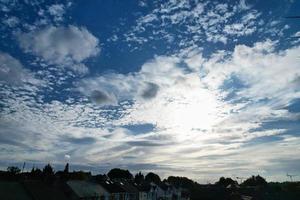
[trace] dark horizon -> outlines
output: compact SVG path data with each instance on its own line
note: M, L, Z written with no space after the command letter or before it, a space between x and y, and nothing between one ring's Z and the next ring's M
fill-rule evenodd
M198 179L195 179L184 175L168 174L164 175L166 176L161 176L157 171L149 169L145 170L141 169L137 169L133 170L124 166L117 166L113 167L109 166L101 167L93 167L85 165L72 165L72 163L68 163L70 172L76 172L81 171L86 172L90 172L92 176L101 175L106 175L110 170L115 169L121 169L128 170L133 176L141 172L141 173L145 175L148 173L153 172L159 175L161 178L163 180L170 176L181 177L185 177L196 182L200 184L215 184L222 177L230 178L238 182L239 184L249 178L253 176L262 175L258 173L256 173L242 176L237 174L230 176L220 174L219 176L211 177L211 179L202 179L200 175ZM66 164L54 164L49 162L49 163L36 163L29 166L25 162L25 166L23 170L24 163L15 164L8 164L6 168L5 166L0 167L0 171L7 171L8 167L18 167L21 171L21 173L27 173L32 171L32 169L39 169L41 170L48 164L52 166L55 173L64 170ZM264 177L268 183L272 183L296 182L300 182L299 175L286 172L285 179L277 181L273 181L267 178L269 177ZM292 175L292 182L291 177L287 175Z

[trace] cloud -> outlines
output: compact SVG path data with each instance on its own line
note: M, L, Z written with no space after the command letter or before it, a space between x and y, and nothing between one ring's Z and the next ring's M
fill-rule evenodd
M300 99L296 79L299 47L276 51L276 42L268 40L250 45L236 45L233 52L219 51L209 57L203 57L201 50L170 56L158 56L144 63L139 71L126 74L111 73L83 79L77 85L80 92L91 99L94 103L76 98L70 103L62 101L40 102L28 93L24 92L17 95L15 91L7 93L0 125L4 133L14 133L15 141L2 137L3 150L0 154L1 160L26 159L46 161L55 160L62 163L65 155L71 156L73 165L85 162L94 167L98 163L109 163L109 165L134 167L132 163L154 167L160 173L166 175L173 173L197 178L200 172L209 176L232 175L238 172L242 176L248 176L259 170L264 175L276 174L273 180L279 179L281 171L287 169L273 160L283 160L290 156L296 157L299 138L286 131L291 130L286 126L266 126L266 122L275 122L279 120L297 120L297 113L290 112L289 108L295 104L295 99ZM148 82L160 86L155 97L145 100L140 98L143 90L147 89ZM99 106L96 102L111 105L111 94L119 103L112 108ZM225 98L230 91L236 94L230 98ZM14 151L13 156L8 156L7 151ZM233 76L236 81L229 83ZM239 80L245 87L239 86ZM71 143L76 145L66 145Z
M109 94L106 92L98 90L93 90L90 95L91 100L97 104L104 105L115 105L117 102L116 98L113 94Z
M124 34L126 41L134 42L138 44L142 44L160 40L162 38L170 38L166 43L175 44L171 41L177 41L179 47L201 46L206 45L205 42L214 43L221 43L226 44L231 41L238 41L240 37L250 36L260 29L268 29L261 24L256 23L261 13L248 4L243 0L224 3L216 3L212 7L210 3L204 2L191 2L187 0L183 0L179 2L175 1L168 1L161 4L154 5L154 9L137 19L135 24L128 32ZM168 27L165 29L161 29L161 27Z
M133 146L144 146L142 147L147 146L163 146L167 145L166 143L149 141L145 140L147 141L131 141L127 142L128 145Z
M178 78L178 82L182 78L179 74L183 73L181 68L173 67L178 62L178 58L158 56L157 57L144 64L139 72L131 73L126 75L117 73L107 74L81 80L77 85L78 90L85 95L90 97L93 91L101 89L102 93L106 93L100 96L107 100L109 99L114 100L116 99L118 102L126 100L134 100L138 101L147 100L151 100L155 99L164 88L173 83L176 82L176 78ZM113 105L117 101L110 101ZM110 95L109 93L103 91L110 91ZM165 67L159 67L163 65ZM107 104L109 101L106 101Z
M157 84L153 83L146 83L146 85L145 89L142 90L141 97L145 99L149 99L153 98L157 95L159 88L159 86Z
M20 22L20 21L17 17L13 16L11 17L7 17L9 18L4 19L3 23L10 27L11 28L16 27Z
M64 156L64 158L67 162L68 161L70 160L71 156L67 154Z
M63 4L54 4L50 6L49 5L48 11L50 14L50 15L54 16L54 20L57 21L61 21L63 20L63 16L65 13L65 8Z
M72 90L58 98L47 91L34 92L32 86L20 89L7 87L1 90L1 116L0 120L1 136L1 160L33 160L45 162L51 161L64 163L72 157L72 165L86 163L90 167L101 163L105 166L125 166L135 170L140 169L155 170L164 175L176 174L197 178L201 174L207 176L231 175L238 172L245 176L262 171L264 175L269 175L268 169L276 176L289 167L280 167L282 161L290 162L287 158L297 156L300 141L296 134L297 129L286 125L276 126L267 124L278 123L282 120L299 122L299 113L297 107L299 96L299 70L297 66L299 51L298 46L280 50L276 41L267 40L249 45L244 45L238 42L210 55L206 50L197 46L197 42L217 42L228 43L232 40L253 34L263 25L253 23L260 18L260 14L252 9L243 1L239 4L216 4L210 7L207 3L192 5L188 1L172 2L152 5L157 8L137 21L137 26L133 27L128 41L134 40L142 43L159 38L171 38L182 47L189 46L178 53L156 56L142 64L139 70L125 74L117 73L95 75L78 81L75 86L82 96ZM75 71L86 72L85 61L101 52L98 39L85 28L72 26L49 26L41 28L36 27L27 33L22 33L18 35L21 48L26 52L39 57L49 65L71 68ZM5 62L13 66L13 75L1 74L1 81L12 82L8 76L23 80L23 75L14 75L27 71L17 59L3 53ZM53 91L61 78L74 77L72 72L58 76L49 71L39 71L40 75L51 76ZM64 12L59 4L44 12L50 12L53 18L59 21ZM161 31L161 26L180 31L170 34L166 30ZM290 165L297 167L295 159ZM122 39L118 34L118 41ZM55 101L50 98L60 99Z
M224 81L230 78L234 75L245 85L248 86L237 92L236 98L251 98L252 100L271 99L276 99L277 104L283 104L288 102L299 95L299 91L295 82L300 72L297 66L297 56L300 50L299 46L277 52L275 50L276 46L276 42L268 40L267 41L255 43L252 47L244 45L237 45L235 48L231 58L224 60L222 56L218 59L216 54L211 60L218 60L215 62L208 62L204 64L204 68L207 72L207 76L203 80L212 88L220 88ZM284 96L281 91L286 91Z
M86 28L82 27L79 28L72 25L65 27L61 27L49 26L42 29L32 31L28 33L22 33L18 34L19 45L26 53L30 53L40 57L44 60L49 64L57 65L70 68L77 72L82 73L86 73L88 70L86 66L81 62L91 57L95 56L101 51L98 45L99 41L96 37L89 32Z
M64 141L77 145L88 145L92 144L96 142L96 139L92 137L79 137L81 138L75 137L65 137L63 141Z
M6 53L0 52L0 81L3 81L7 83L15 85L19 85L22 83L27 82L36 83L37 81L33 76L29 70L25 69L23 65L16 59L10 55Z

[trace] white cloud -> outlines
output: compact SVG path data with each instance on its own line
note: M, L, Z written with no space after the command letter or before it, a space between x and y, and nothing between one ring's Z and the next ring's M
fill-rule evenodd
M181 1L168 1L161 4L157 4L153 10L145 15L136 20L136 25L132 27L130 31L124 34L126 40L140 44L161 38L171 34L175 37L174 39L182 46L186 47L206 41L207 42L217 43L220 42L226 44L230 40L234 41L239 39L239 37L253 34L260 28L265 28L260 24L255 22L259 20L261 13L254 9L248 9L252 7L242 0L237 2L224 3L216 4L211 7L209 3L195 2L195 5L187 0L183 0ZM167 33L161 30L161 27L166 27L174 29L172 32Z
M156 124L158 128L167 129L177 133L181 131L187 134L199 130L213 131L213 127L220 131L226 126L230 129L241 129L236 131L237 137L241 137L251 129L258 128L264 120L282 117L290 117L287 111L278 109L287 105L294 99L299 97L298 82L300 72L296 63L299 47L293 48L279 52L274 51L276 43L269 40L265 42L260 42L251 47L243 45L237 45L232 55L221 52L215 54L209 59L203 58L201 52L193 51L185 55L168 57L160 56L145 63L138 72L125 75L121 74L111 74L83 80L79 85L79 90L89 97L90 93L98 88L109 91L118 99L110 102L115 105L116 101L132 100L136 101L129 114L120 119L120 123L149 123ZM246 87L240 88L239 84L233 86L235 90L222 88L226 80L232 79L233 75ZM236 92L236 96L228 102L222 100L231 92ZM152 94L148 101L143 101L141 97L145 94L145 89L147 94ZM260 101L270 99L272 102L260 103ZM241 103L232 104L231 101L240 101ZM149 90L149 84L154 87ZM186 63L187 67L181 64Z
M64 158L67 162L70 161L71 156L67 154L64 156Z
M48 11L53 17L54 15L54 20L58 22L58 21L62 21L63 20L63 16L65 13L65 6L62 4L54 4L50 6L49 5Z
M292 36L296 37L300 37L300 31L297 32Z
M145 63L138 72L125 75L121 74L113 74L83 80L85 86L81 85L87 91L93 88L106 87L117 94L118 100L133 99L135 103L122 111L122 117L114 120L113 125L140 124L155 124L156 128L154 132L135 138L138 143L132 142L130 144L137 146L148 141L155 136L164 141L168 141L167 148L162 149L154 145L145 147L137 147L142 152L147 152L147 157L139 157L139 161L147 163L154 163L158 164L169 163L176 169L184 168L186 162L190 162L189 170L196 174L202 172L196 170L201 168L209 174L214 173L220 175L224 172L231 174L238 168L240 173L250 175L244 164L247 163L252 166L252 173L258 170L265 170L272 167L274 158L283 159L288 154L295 155L292 151L270 156L261 154L254 162L246 162L244 157L252 154L248 143L257 138L284 137L288 127L279 129L270 127L266 129L263 128L265 122L280 120L294 120L296 116L285 109L293 100L300 97L298 79L300 74L297 63L297 56L300 50L298 46L286 50L276 51L276 42L268 41L255 43L253 46L237 45L232 53L227 53L220 51L208 58L203 58L201 51L191 50L177 56L159 56ZM140 97L146 82L156 84L160 87L154 97L144 102ZM230 160L222 159L222 163L216 164L220 170L212 170L205 167L212 157L225 157ZM232 85L233 88L222 87L233 75L247 87ZM280 149L284 148L281 144L283 139L278 141L273 143ZM229 92L237 92L231 99L225 100ZM270 148L258 145L259 150L269 152ZM187 156L186 149L193 147L193 151ZM137 152L127 151L126 156ZM245 155L239 153L244 151ZM178 159L174 159L175 154ZM234 162L229 161L234 158ZM183 61L187 66L183 65ZM201 161L197 160L201 157Z
M12 84L18 85L25 82L33 83L37 83L38 82L33 76L30 71L24 68L24 67L18 60L6 53L0 52L0 81L3 81L7 83Z
M49 26L45 28L27 33L22 33L18 35L18 39L21 47L26 53L31 53L44 59L47 63L71 68L75 71L82 73L87 72L87 68L82 62L90 57L96 56L100 51L98 44L99 42L97 38L93 35L84 27L79 28L71 25L67 27L61 27Z
M20 22L20 21L17 17L13 16L8 18L3 20L4 24L8 25L10 28L16 27Z
M207 72L207 75L204 80L212 88L218 88L223 84L224 80L229 78L233 75L235 75L248 87L241 90L238 94L238 98L247 97L255 100L267 98L285 99L287 102L298 95L299 95L297 88L297 83L296 83L300 73L297 61L297 55L299 55L300 48L296 47L289 49L277 52L274 50L276 43L269 40L262 42L255 43L253 47L242 45L237 45L230 59L222 59L212 62L208 62L204 64L204 68ZM283 90L286 95L281 96Z

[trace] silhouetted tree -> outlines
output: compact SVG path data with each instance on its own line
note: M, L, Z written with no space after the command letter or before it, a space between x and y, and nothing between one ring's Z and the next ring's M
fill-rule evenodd
M195 182L190 179L189 179L186 177L185 177L169 176L166 181L171 184L178 187L189 188L190 188L194 187L195 183Z
M18 167L14 166L11 166L7 167L7 173L8 171L11 175L15 175L20 173L21 171Z
M96 180L98 182L102 182L108 179L108 178L105 174L101 175L103 174L100 174L96 175L93 177L95 181Z
M69 164L68 162L65 166L64 171L65 174L68 174L69 172Z
M90 178L91 176L91 172L77 171L72 171L74 172L70 172L68 175L69 179L76 180L86 180Z
M135 183L139 184L143 183L145 179L143 174L140 172L136 174L134 179Z
M43 173L44 179L46 182L51 183L55 180L54 171L51 165L49 164L47 164L43 169Z
M125 170L118 168L113 168L115 169L111 169L108 173L109 174L107 174L110 179L124 179L131 180L133 179L133 175L127 170Z
M161 181L160 177L156 174L152 172L149 172L145 177L145 181L149 182L153 182L157 184L159 184Z
M43 169L43 174L46 175L54 175L54 171L51 165L49 164L47 164Z
M215 184L220 186L227 187L229 185L236 185L238 184L237 181L234 180L230 178L227 178L221 177L218 182L215 183Z
M42 179L43 172L38 168L35 168L33 167L30 173L30 176L35 179Z
M244 186L263 186L267 185L267 181L262 177L259 175L255 176L253 176L245 180L242 184Z

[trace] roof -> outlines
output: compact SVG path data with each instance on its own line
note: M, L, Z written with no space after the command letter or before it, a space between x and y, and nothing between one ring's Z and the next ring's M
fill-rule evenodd
M41 181L24 181L23 184L26 191L30 193L31 197L36 200L41 200L39 199L48 200L67 200L69 199L63 191L64 191L61 185L55 184L46 184L45 182Z
M143 184L137 185L138 190L144 192L149 192L150 191L152 186L150 184L144 183Z
M110 193L125 193L126 191L116 183L110 180L105 180L107 181L103 181L99 183L104 189Z
M10 200L31 200L29 193L27 193L23 186L20 183L16 182L5 181L1 181L0 184L0 195L1 199Z
M72 181L68 181L67 184L77 196L81 198L86 197L98 197L108 193L103 187L96 183L84 181L76 180L70 180Z
M132 184L125 181L122 181L118 182L118 185L128 193L138 193L139 191L136 186L132 185Z
M250 196L242 195L241 198L243 200L251 200L253 198Z

